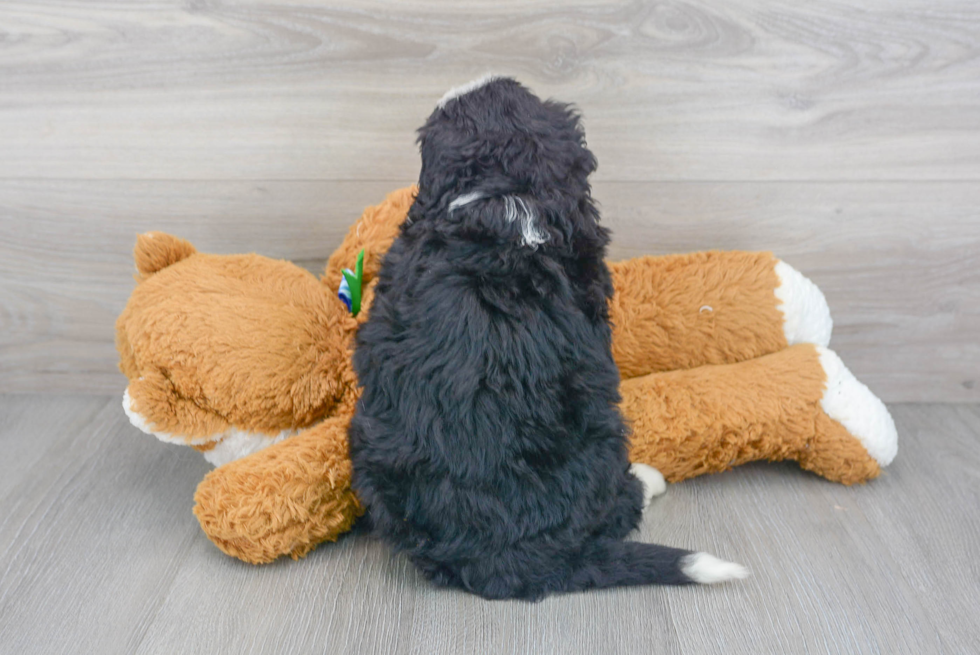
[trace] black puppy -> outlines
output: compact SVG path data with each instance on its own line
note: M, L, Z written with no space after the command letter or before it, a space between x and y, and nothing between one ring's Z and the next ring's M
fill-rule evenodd
M404 552L436 583L463 588L487 598L540 598L549 593L623 585L716 582L747 575L745 569L706 554L623 540L638 524L646 500L664 490L663 478L651 467L630 466L627 457L628 430L617 408L619 376L610 351L611 335L607 305L613 289L604 257L609 232L599 224L587 176L597 167L575 113L568 105L541 101L512 79L488 77L448 93L420 131L422 166L417 197L381 269L368 321L359 329L353 362L364 390L349 432L354 488L368 508L376 532Z

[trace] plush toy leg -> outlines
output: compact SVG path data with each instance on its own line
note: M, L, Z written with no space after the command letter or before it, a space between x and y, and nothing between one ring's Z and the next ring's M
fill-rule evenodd
M657 468L671 483L706 473L719 472L754 460L797 460L802 467L833 481L849 484L871 480L896 456L897 432L885 405L850 374L834 353L818 346L804 344L739 364L705 366L696 369L655 374L622 382L622 411L633 427L631 460Z
M610 305L611 319L614 325L613 353L624 379L656 372L694 368L706 364L727 364L745 361L781 350L796 343L828 344L832 325L827 304L819 289L796 270L767 253L713 251L658 257L642 257L611 264L615 293Z
M350 487L351 463L348 456L347 435L348 417L328 419L296 436L211 471L201 482L196 491L194 512L207 536L225 553L251 563L267 563L284 554L299 559L321 542L335 539L350 528L363 510Z

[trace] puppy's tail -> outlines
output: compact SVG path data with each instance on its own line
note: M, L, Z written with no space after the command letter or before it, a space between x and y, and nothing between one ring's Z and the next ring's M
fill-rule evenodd
M606 538L597 538L585 547L577 571L569 578L567 591L577 591L585 589L654 584L713 584L747 577L750 571L738 564L721 560L707 553L690 551L654 544L622 541Z

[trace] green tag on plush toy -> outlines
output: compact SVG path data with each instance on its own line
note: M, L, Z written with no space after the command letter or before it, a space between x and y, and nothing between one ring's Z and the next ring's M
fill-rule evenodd
M354 272L349 269L343 269L343 277L338 294L338 296L345 304L355 318L361 309L364 252L363 248L358 255Z

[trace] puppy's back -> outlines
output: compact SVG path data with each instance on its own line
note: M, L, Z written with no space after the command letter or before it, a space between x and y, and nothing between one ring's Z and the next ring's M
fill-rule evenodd
M359 331L354 363L364 391L349 432L355 488L368 507L378 532L410 557L433 580L490 597L538 598L547 593L613 585L696 581L686 572L697 553L622 540L641 518L642 484L628 472L625 426L618 410L618 373L611 355L607 303L612 288L603 258L608 237L592 204L587 178L595 166L574 113L567 105L541 102L513 80L492 80L442 104L419 133L423 160L418 196L382 267L369 320Z

